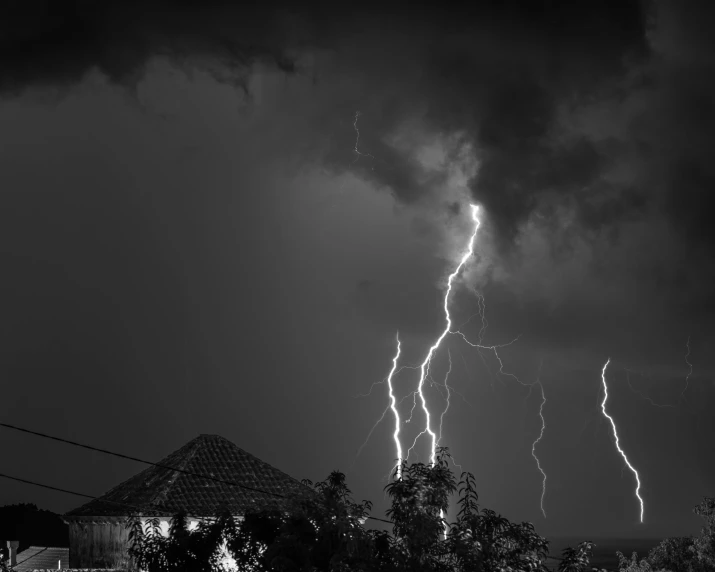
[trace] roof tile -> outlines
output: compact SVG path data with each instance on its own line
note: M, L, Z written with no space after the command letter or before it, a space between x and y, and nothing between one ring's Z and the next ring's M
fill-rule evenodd
M235 514L245 514L248 510L281 506L285 501L271 494L248 490L233 485L179 472L175 468L235 483L288 497L294 497L301 494L310 494L312 490L293 478L243 450L223 437L216 435L200 435L158 463L168 468L151 466L115 487L102 496L87 503L67 513L67 517L127 516L132 510L129 505L143 508L142 514L149 514L170 516L184 509L190 516L214 516L223 506Z
M29 572L38 569L47 569L58 570L58 563L60 563L62 568L67 568L69 560L69 548L47 547L42 547L32 546L27 549L17 554L17 563L12 569L17 572Z

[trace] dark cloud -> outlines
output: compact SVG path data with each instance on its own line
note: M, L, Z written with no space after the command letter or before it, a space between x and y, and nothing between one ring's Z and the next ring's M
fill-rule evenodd
M375 124L361 132L361 143L379 160L362 174L389 187L400 200L413 203L436 186L436 181L425 179L409 155L392 147L386 134L394 132L409 114L418 115L427 132L436 134L460 132L474 145L481 165L472 185L475 198L484 204L499 235L509 244L544 195L583 193L598 179L608 161L601 150L583 134L574 141L559 143L559 110L563 105L580 106L604 83L617 81L634 61L642 62L647 55L645 29L646 13L639 3L553 4L545 9L531 10L524 3L480 4L462 21L452 14L451 27L419 25L403 46L399 20L391 37L374 34L356 40L364 57L355 64L365 75L383 77L381 70L390 69L393 78L364 93L374 102L365 117L377 117ZM375 44L382 50L377 58Z
M216 59L231 68L249 63L257 58L268 57L287 70L291 69L290 61L282 56L281 49L285 41L277 14L259 3L238 6L233 2L217 1L202 2L162 0L96 3L79 0L34 0L27 2L11 2L5 5L0 32L0 64L3 70L0 76L0 88L6 92L20 92L29 87L67 86L79 82L94 68L107 75L110 81L133 87L141 77L148 59L156 55L167 54L179 60L192 57Z
M549 432L544 448L550 473L575 488L567 493L549 488L549 502L572 515L572 502L588 485L606 496L623 482L605 488L579 468L599 443L576 439L585 414L601 420L596 394L605 355L626 365L666 366L661 397L678 399L685 340L690 334L698 377L690 390L704 399L713 314L710 205L713 146L710 24L695 4L674 2L477 2L468 7L341 3L307 6L209 1L69 2L8 3L0 23L0 88L6 96L2 228L8 278L2 289L6 378L16 380L4 398L8 412L23 419L39 407L52 416L59 405L73 429L106 426L92 438L132 442L140 455L159 457L201 431L227 432L298 477L317 478L344 460L385 408L380 394L370 414L345 398L386 375L399 329L406 363L417 363L443 326L443 281L470 231L464 205L471 198L485 205L478 254L452 299L454 318L473 339L481 334L473 289L485 295L488 319L487 344L520 341L502 352L507 368L532 379L542 353L548 362ZM488 386L498 366L489 352L482 356L452 337L455 381L477 411L448 440L484 480L485 495L519 514L511 492L537 483L529 449L518 455L524 466L496 478L504 456L526 437L513 418L524 397L510 380ZM668 426L648 413L629 414L623 406L625 433L654 425L668 442ZM676 450L663 461L654 451L647 475L679 475ZM65 100L51 108L15 95L58 87ZM382 440L361 482L373 482L391 452ZM599 446L616 481L620 461L602 429ZM127 385L112 407L96 407L113 382ZM628 389L614 363L614 402L626 403ZM117 85L146 107L128 109ZM162 434L147 440L142 428L157 425ZM136 417L135 427L119 425L125 411ZM491 446L489 462L469 456ZM566 436L572 454L564 455L558 436ZM97 488L116 484L109 470ZM708 449L695 435L692 454ZM611 531L607 514L593 525ZM690 503L678 489L678 511ZM354 153L356 110L360 153ZM505 398L497 417L493 397ZM559 476L559 462L574 472ZM38 454L37 476L47 464ZM407 393L409 370L399 388ZM668 482L656 493L668 496Z
M17 2L9 4L1 24L0 89L13 94L34 86L69 86L96 69L121 86L136 86L152 56L164 55L176 63L206 68L219 80L247 90L250 64L262 60L287 74L309 74L318 85L342 82L338 96L324 102L311 118L320 134L305 144L313 153L320 148L322 163L337 172L349 170L393 194L403 204L413 204L440 193L447 176L444 170L426 168L415 152L419 142L459 134L448 154L469 143L479 164L470 184L473 198L484 205L497 250L505 260L530 240L535 215L552 243L569 252L575 239L594 245L605 233L612 248L627 249L624 226L649 217L665 217L684 242L674 253L711 242L715 236L708 222L713 174L711 118L714 114L711 75L714 60L706 54L712 43L699 8L685 10L676 2L609 1L605 2L476 2L467 7L413 7L409 10L390 4L309 5L298 8L289 3L250 3L153 0L145 2ZM370 154L355 158L353 117L359 108L360 152ZM415 129L407 143L395 141L395 134ZM572 213L574 222L563 228L564 210ZM316 55L318 63L305 64L305 53ZM438 206L448 212L452 199L446 197Z
M626 56L633 58L646 54L646 5L636 1L580 2L476 2L467 7L411 7L408 11L398 5L358 3L341 6L315 3L297 8L288 3L239 3L216 0L206 2L157 0L134 2L35 1L10 3L3 18L0 89L16 93L32 86L68 86L81 80L89 71L98 70L114 82L135 87L151 57L165 54L178 63L206 66L220 79L246 89L247 65L261 58L292 74L301 49L326 49L335 53L341 73L358 78L355 98L366 104L361 144L375 159L349 165L408 204L417 201L445 181L441 175L422 170L409 150L396 148L388 136L405 121L420 115L427 133L461 132L475 145L481 165L473 184L474 197L485 205L499 236L509 244L544 195L580 193L598 178L605 160L594 144L582 138L567 146L554 143L558 106L591 93L599 81L622 73ZM345 169L345 145L334 145L324 160L335 168ZM333 105L328 122L353 112ZM607 214L626 209L614 205ZM584 219L593 220L594 209Z

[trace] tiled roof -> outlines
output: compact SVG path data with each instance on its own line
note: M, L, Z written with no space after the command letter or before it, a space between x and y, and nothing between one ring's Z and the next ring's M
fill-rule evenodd
M158 463L173 469L151 466L115 487L102 496L87 503L67 513L65 517L127 516L133 511L128 505L142 507L141 514L171 516L183 509L191 516L213 516L224 506L234 514L244 514L251 509L280 506L285 501L272 495L245 489L173 470L177 469L236 483L288 497L309 493L313 490L288 475L241 449L226 439L217 435L200 435Z
M12 569L17 572L30 572L39 569L48 569L57 570L59 562L62 568L66 569L69 564L69 548L43 547L32 546L27 549L17 554L17 563Z

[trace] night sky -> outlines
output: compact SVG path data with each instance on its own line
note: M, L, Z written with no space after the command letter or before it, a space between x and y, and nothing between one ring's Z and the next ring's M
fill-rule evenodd
M395 457L390 412L356 458L356 453L388 404L385 384L374 385L389 373L398 330L403 344L401 365L418 364L445 326L442 304L447 276L461 258L471 232L470 201L482 206L476 253L456 282L449 306L455 324L474 341L480 332L479 295L486 303L485 346L519 340L499 352L506 370L528 384L540 379L546 395L544 436L536 449L547 477L544 518L540 511L541 477L530 451L540 429L538 394L501 375L495 355L448 336L431 364L435 380L443 381L451 355L453 396L442 439L463 469L475 473L481 504L517 521L530 520L542 535L659 536L697 533L700 521L690 510L704 496L715 496L715 297L715 225L711 224L715 183L715 23L702 2L512 1L435 8L354 2L305 7L208 1L85 2L28 0L7 3L0 19L0 360L2 421L156 461L201 433L217 433L297 478L324 479L333 468L345 471L356 497L375 501L374 516L385 516L383 488ZM0 428L1 472L97 496L145 467ZM0 503L35 502L39 507L65 513L85 500L3 480ZM616 450L610 425L601 413L601 369L609 356L609 410L618 424L622 447L641 476L646 524L639 524L633 477ZM414 390L419 375L407 369L394 382L399 398ZM423 424L419 410L402 431L407 447ZM428 440L422 439L410 460L428 460ZM436 388L426 389L434 412L445 406Z

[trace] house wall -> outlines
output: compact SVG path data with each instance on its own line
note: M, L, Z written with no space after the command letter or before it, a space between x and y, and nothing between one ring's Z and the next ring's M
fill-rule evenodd
M127 569L129 561L128 556L128 530L122 522L74 521L69 523L69 538L70 542L69 557L69 568L104 568Z
M125 519L112 519L107 516L107 521L101 521L89 518L68 521L70 546L69 551L69 568L102 568L131 569L128 551L129 546L128 529L125 525ZM160 529L163 536L168 536L171 518L160 518ZM223 548L224 563L231 567L236 566L234 561ZM189 519L189 530L195 529L198 525L198 520ZM146 525L148 519L142 518L142 525ZM240 521L243 517L237 516L236 520Z

